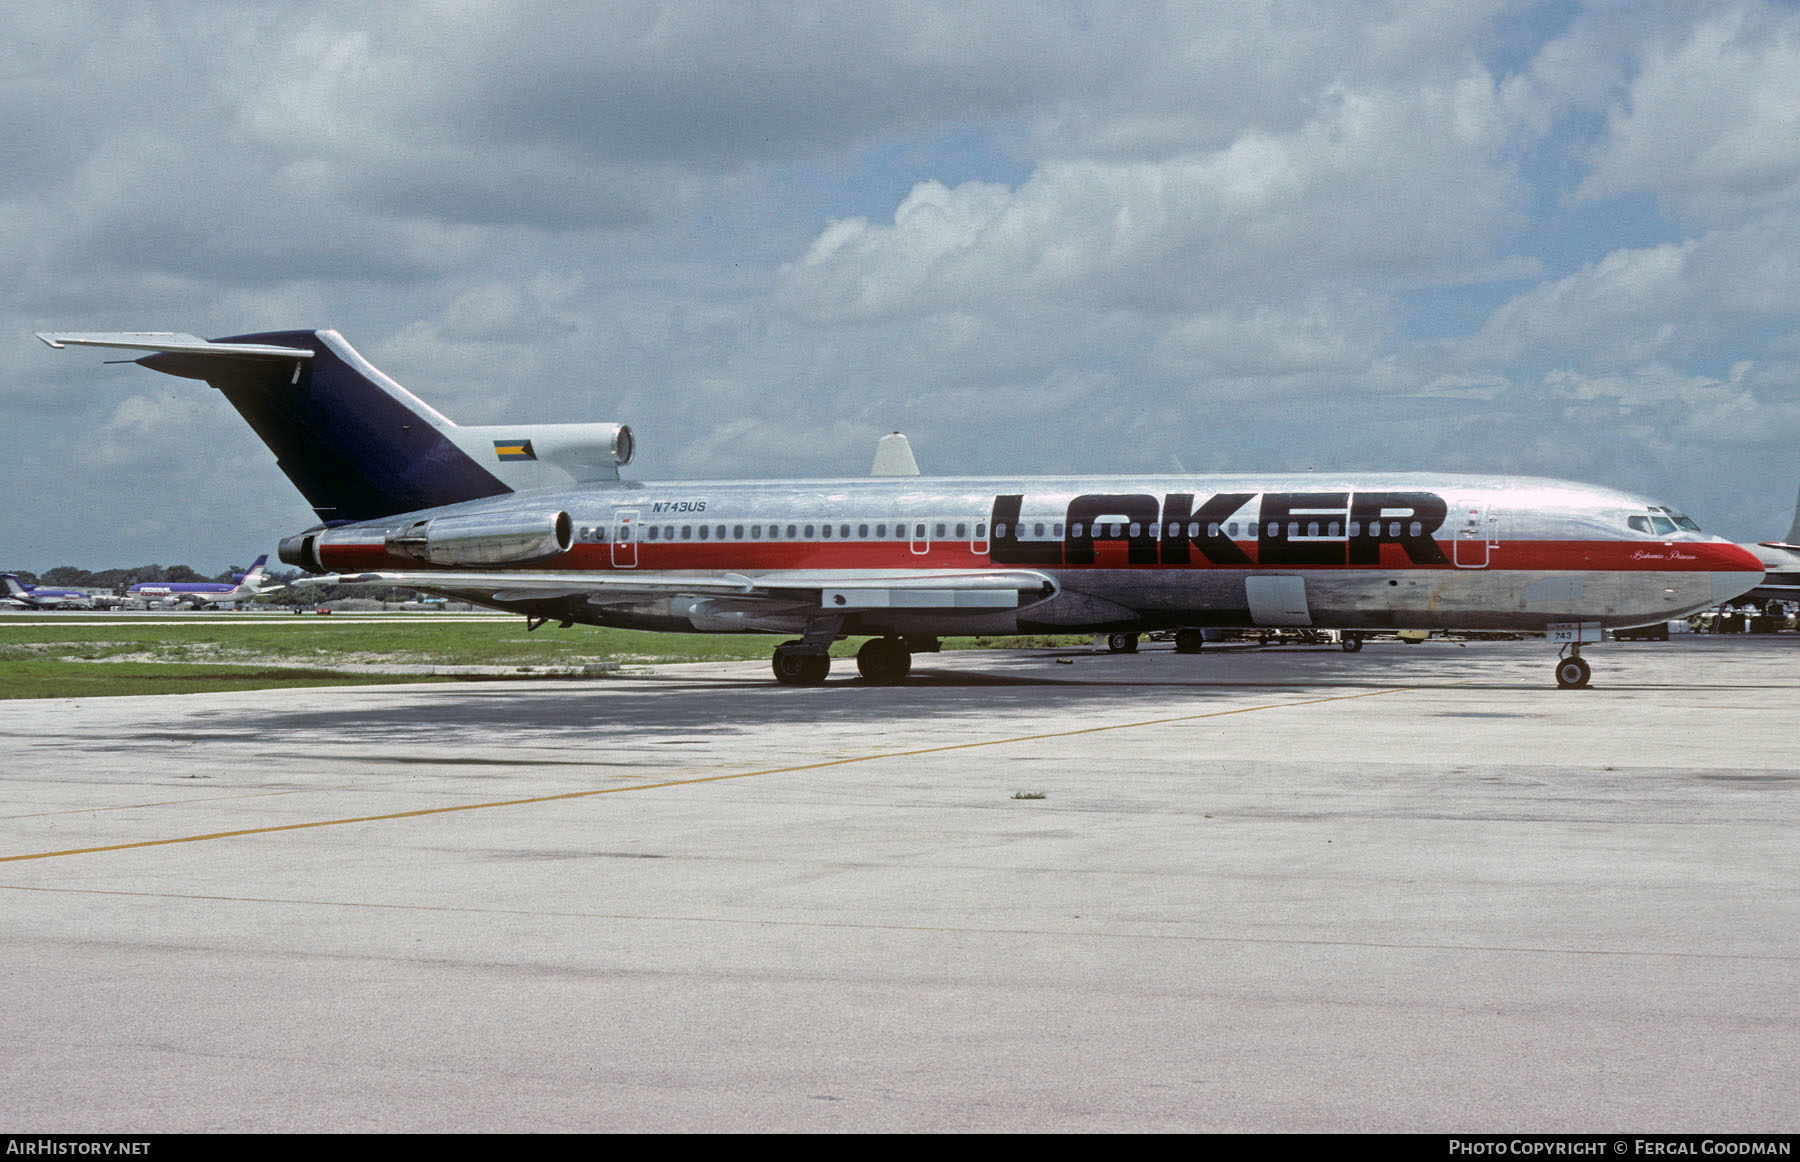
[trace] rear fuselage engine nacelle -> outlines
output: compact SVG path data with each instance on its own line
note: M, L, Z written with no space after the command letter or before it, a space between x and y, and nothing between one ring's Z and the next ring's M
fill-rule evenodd
M414 520L398 528L372 529L366 526L313 530L284 539L280 546L280 560L317 573L345 566L347 557L358 568L378 567L382 556L408 558L436 565L474 567L519 564L556 557L569 551L573 543L573 522L567 511L509 511L448 515Z
M414 522L385 536L388 552L439 565L474 566L521 563L566 554L573 542L572 520L567 511L544 513L507 512L434 517Z

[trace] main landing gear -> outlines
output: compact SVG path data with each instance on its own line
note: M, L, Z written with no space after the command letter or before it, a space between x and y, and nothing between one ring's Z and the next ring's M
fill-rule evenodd
M857 666L862 677L872 684L889 685L902 683L910 672L912 652L902 638L888 637L871 639L860 648L857 655Z
M1588 684L1591 676L1591 667L1579 654L1579 644L1571 644L1566 647L1556 666L1556 679L1559 687L1565 689L1585 688Z
M772 669L777 682L787 685L821 685L828 676L831 659L827 653L802 653L790 647L799 647L803 643L796 641L783 644L775 650L772 661Z
M915 650L934 652L938 647L936 638L910 639L890 636L870 639L859 649L856 660L858 672L867 683L879 685L892 685L902 683L909 675ZM832 661L826 651L831 643L797 640L784 643L776 648L772 662L772 670L777 681L785 685L817 685L826 681Z
M839 635L841 620L838 616L809 619L800 639L785 642L775 648L772 660L772 671L780 684L812 686L824 683L830 670L829 648Z

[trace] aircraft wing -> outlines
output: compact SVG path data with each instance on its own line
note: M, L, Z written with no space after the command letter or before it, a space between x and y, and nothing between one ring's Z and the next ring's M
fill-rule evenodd
M292 587L339 585L400 586L450 594L481 595L478 600L502 603L581 596L602 605L611 597L626 602L651 597L720 596L746 600L817 603L819 610L851 612L870 609L1000 609L1032 604L1054 595L1059 587L1051 576L1034 570L783 570L751 574L612 571L387 571L300 578Z

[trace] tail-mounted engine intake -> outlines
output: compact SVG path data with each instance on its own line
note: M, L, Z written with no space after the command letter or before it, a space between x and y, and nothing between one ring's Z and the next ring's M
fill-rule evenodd
M387 535L384 542L389 553L441 565L476 566L516 563L551 557L567 552L573 543L571 518L565 510L547 513L502 512L438 517L417 521Z
M619 478L619 468L630 463L636 446L630 427L616 423L573 423L466 426L447 426L437 431L516 490L556 483L551 478L540 478L543 468L557 469L578 483L613 481Z

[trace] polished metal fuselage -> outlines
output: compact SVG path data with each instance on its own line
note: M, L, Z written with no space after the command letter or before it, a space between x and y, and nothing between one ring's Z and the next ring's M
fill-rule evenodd
M859 478L834 480L634 482L515 493L331 529L318 540L315 568L342 572L417 565L389 552L387 537L422 518L483 513L568 513L574 531L568 551L518 567L577 575L638 573L713 578L728 574L758 581L796 574L899 578L925 571L1030 570L1052 583L1011 609L859 610L843 619L842 632L923 635L1134 630L1176 626L1308 626L1351 630L1400 629L1541 630L1553 623L1645 624L1706 608L1752 587L1761 575L1756 559L1723 539L1692 531L1639 532L1628 520L1669 510L1626 492L1548 479L1464 475L1307 473L1286 475L984 478ZM822 613L816 601L692 596L684 593L527 595L457 587L456 569L445 569L437 591L538 616L634 628L796 632Z

